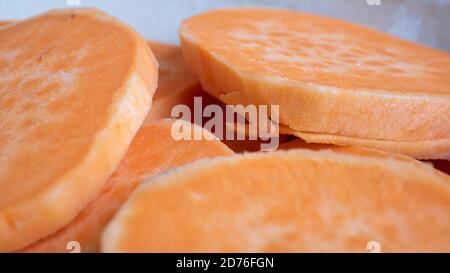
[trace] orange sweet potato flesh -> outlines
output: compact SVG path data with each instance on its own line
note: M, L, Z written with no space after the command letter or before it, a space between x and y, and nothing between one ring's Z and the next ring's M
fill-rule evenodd
M196 162L150 179L139 186L104 231L102 238L102 250L106 252L317 252L367 251L367 244L372 241L379 242L382 252L415 251L450 251L450 178L427 165L404 156L391 155L387 153L364 150L341 151L327 150L318 151L298 149L297 150L267 153L256 153Z
M223 120L222 119L224 126L223 131L223 137L222 141L231 149L236 153L253 152L260 151L263 143L268 143L268 141L264 141L260 139L257 131L256 138L250 138L250 134L249 123L247 122L243 125L238 124L235 120L227 122L226 115L226 105L221 101L215 98L209 94L205 92L200 92L202 93L195 95L202 98L202 104L203 108L200 110L202 111L209 105L216 105L220 107L224 113ZM283 143L288 141L291 136L289 135L278 135L278 143ZM209 117L204 117L201 124L205 125L210 119ZM197 110L193 108L193 102L189 106L192 114ZM233 138L226 139L228 138L226 136L227 132L233 134ZM243 139L238 139L238 132L242 135Z
M194 70L205 90L226 103L233 104L280 105L280 123L300 134L308 134L304 137L307 141L329 144L348 145L354 141L356 145L402 153L421 159L450 159L450 54L406 41L369 29L335 19L292 11L250 8L218 10L194 16L185 21L180 30L183 52L188 66Z
M302 149L310 149L314 150L331 149L339 147L337 146L324 144L308 143L304 141L301 139L295 139L290 141L283 143L279 146L279 150L283 150Z
M382 154L386 152L384 152L379 150L363 148L360 148L352 146L338 146L327 144L308 143L301 139L296 139L281 144L279 147L279 150L284 150L301 149L299 148L306 149L318 150L329 149L351 152L360 151L358 152L364 151L368 151L372 155L376 153ZM435 167L434 168L450 176L450 161L444 160L433 160L431 161L423 161L423 162L431 164ZM403 157L399 154L397 154L397 157ZM403 156L404 159L409 157ZM393 156L393 154L390 155Z
M12 23L12 21L0 21L0 27L8 25Z
M95 9L53 11L0 28L0 142L0 251L15 251L55 232L69 223L99 192L122 158L150 108L157 81L157 62L146 43L135 31L109 15Z
M174 106L182 104L189 106L192 116L197 111L203 111L205 107L211 104L219 105L225 113L225 105L221 102L202 90L197 78L193 72L187 67L184 61L181 48L178 46L152 41L147 41L159 63L159 78L158 87L153 98L152 108L147 117L144 123L151 122L160 118L167 118L171 117L171 111ZM223 141L227 146L235 152L241 152L259 151L261 148L262 141L258 140L250 140L247 136L245 140L232 139ZM194 109L194 97L202 97L202 109ZM285 141L286 137L282 135L280 142ZM204 117L203 125L210 119ZM234 128L227 128L224 130L234 130ZM193 117L189 121L195 122Z
M368 139L335 135L300 132L294 132L292 130L290 134L297 136L309 143L313 143L328 144L342 146L356 146L381 150L394 153L404 154L417 159L439 159L450 160L450 154L448 149L450 146L450 139L444 139L427 141L400 141L382 140Z
M97 252L99 248L100 233L116 212L127 199L131 191L145 179L168 169L186 164L195 160L220 156L227 156L235 154L218 140L208 141L175 141L171 136L171 128L173 120L150 121L139 130L122 162L103 188L99 196L85 208L81 212L70 224L54 234L22 250L26 252L65 252L67 243L71 241L79 241L82 252ZM202 129L196 126L196 130Z
M145 122L155 120L161 118L170 118L172 107L179 104L192 105L194 96L198 96L202 94L201 88L197 78L193 72L186 67L182 54L181 48L178 46L160 43L153 41L149 41L148 43L159 63L159 76L158 87L155 94L152 108L147 117Z

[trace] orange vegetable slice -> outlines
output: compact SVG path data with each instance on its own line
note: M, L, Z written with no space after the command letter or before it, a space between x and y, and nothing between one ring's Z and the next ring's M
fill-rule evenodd
M332 144L340 146L356 146L382 150L389 152L404 154L419 159L450 159L450 153L449 149L450 145L450 139L446 139L423 141L395 141L385 140L365 139L361 138L340 136L336 135L322 134L302 132L292 132L292 134L310 143Z
M295 139L290 141L283 143L279 146L279 150L283 150L302 149L310 149L314 150L331 149L337 148L338 146L331 145L327 144L308 143L301 139Z
M349 251L366 252L374 242L381 247L381 252L414 251L450 251L450 178L427 165L404 156L375 151L359 150L344 151L324 150L318 151L298 149L289 151L249 154L196 162L150 179L138 187L106 228L102 236L102 251L107 252L333 252Z
M8 25L12 23L12 21L0 21L0 27L3 27Z
M150 41L148 43L159 63L159 78L158 87L155 94L152 108L147 117L145 122L161 118L171 118L171 111L174 106L181 104L191 106L193 103L194 96L199 96L203 93L197 78L185 65L182 53L181 48L177 46Z
M99 196L93 201L68 225L61 230L50 236L23 250L25 252L65 252L67 243L73 241L79 242L82 252L98 252L101 232L119 208L127 199L132 190L146 178L171 168L180 166L198 159L232 155L234 153L218 140L206 141L175 141L171 136L171 127L174 120L159 120L147 123L139 130L122 162L103 188ZM195 126L193 130L203 130L199 127Z
M393 37L370 29L330 18L293 11L249 8L218 10L191 17L183 23L180 33L184 55L188 66L194 70L205 90L226 103L231 104L280 105L279 123L299 133L327 135L348 139L353 144L398 151L419 158L450 158L450 55L445 52L429 48ZM321 138L324 143L338 144L336 140ZM310 137L307 141L316 141L317 138Z
M100 191L109 176L117 166L149 110L157 82L157 62L144 40L132 29L106 14L95 9L53 11L0 28L0 142L0 251L13 251L26 246L56 231L69 223Z

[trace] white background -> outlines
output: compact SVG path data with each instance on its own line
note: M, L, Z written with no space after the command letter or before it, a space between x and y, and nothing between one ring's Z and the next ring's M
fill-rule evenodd
M400 37L419 42L450 51L450 0L381 0L381 6L369 6L366 0L216 0L0 0L0 20L13 19L21 19L55 8L67 8L70 1L81 1L80 7L98 7L128 23L140 32L145 38L165 42L178 43L178 28L182 20L192 15L206 10L223 7L250 6L271 6L295 9L328 15L370 26Z

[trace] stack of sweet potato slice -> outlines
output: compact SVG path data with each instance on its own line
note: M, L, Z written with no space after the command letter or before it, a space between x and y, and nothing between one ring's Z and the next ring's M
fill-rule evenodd
M138 33L116 19L98 10L69 10L53 11L19 22L0 24L0 251L41 252L66 252L70 242L78 243L82 252L335 252L350 251L365 252L368 243L377 241L383 251L450 251L450 177L422 160L433 160L441 170L449 169L450 151L450 55L335 19L290 11L266 9L229 9L205 13L186 20L180 28L181 47L145 41ZM280 136L280 151L243 153L258 150L259 141L221 141L200 126L170 118L172 106L184 104L192 108L194 96L201 96L206 104L280 105L280 131L292 136ZM203 140L176 140L173 136L173 125L180 122L208 137Z

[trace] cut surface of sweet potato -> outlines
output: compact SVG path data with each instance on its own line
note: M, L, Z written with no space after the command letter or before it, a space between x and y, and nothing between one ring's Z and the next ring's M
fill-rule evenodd
M12 21L0 21L0 27L2 27L8 25L12 23Z
M294 139L281 144L279 147L279 150L283 150L302 149L320 150L327 149L332 149L337 147L339 146L325 144L309 143L308 143L301 139Z
M165 119L147 123L139 130L124 158L118 168L109 179L99 195L85 208L81 212L70 224L54 234L24 249L23 252L65 252L68 242L75 241L79 243L81 252L98 252L101 231L120 207L127 199L132 190L145 179L168 169L186 164L199 159L233 155L234 153L218 140L188 141L175 141L171 136L171 127L174 121ZM194 126L194 130L202 130L199 126Z
M106 252L329 252L355 251L365 253L373 242L378 244L383 252L412 251L449 251L450 239L450 178L427 165L405 156L382 152L347 148L347 150L326 150L316 151L300 149L289 151L249 154L196 162L152 178L139 186L109 224L102 236L102 250Z
M195 96L201 95L202 91L197 78L194 73L189 70L185 65L181 49L179 46L172 45L151 41L148 42L159 63L159 76L158 87L155 94L151 110L146 118L145 122L150 122L153 120L161 118L171 118L171 111L174 106L182 104L190 106L193 102L194 95Z
M157 85L157 62L146 43L134 30L112 17L97 10L86 9L82 10L56 10L0 28L0 230L0 251L14 251L26 246L56 231L69 223L98 193L125 153L131 141L151 107L151 100Z
M336 135L299 132L295 132L291 131L290 133L304 140L309 143L328 144L342 146L356 146L387 151L387 152L403 154L418 159L445 159L450 160L450 139L445 139L426 141L397 141L368 139L352 137L347 137Z
M387 145L389 150L392 142L406 142L401 149L396 146L402 153L420 158L449 158L450 151L450 54L406 41L363 27L330 18L293 11L249 8L217 10L191 17L183 23L180 32L183 51L187 65L195 71L206 91L228 104L280 105L279 122L296 132L328 135L351 139L373 141L379 146Z

